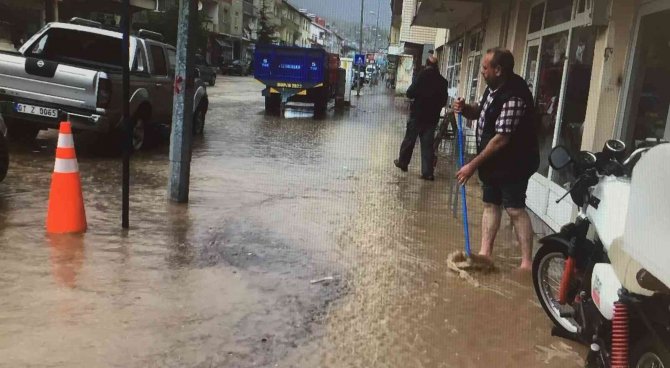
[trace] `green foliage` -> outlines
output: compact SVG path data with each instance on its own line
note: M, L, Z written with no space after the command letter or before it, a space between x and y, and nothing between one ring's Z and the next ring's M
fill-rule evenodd
M258 37L258 44L273 44L276 40L276 36L277 28L272 22L268 14L267 8L265 4L266 0L262 0L262 5L260 11Z

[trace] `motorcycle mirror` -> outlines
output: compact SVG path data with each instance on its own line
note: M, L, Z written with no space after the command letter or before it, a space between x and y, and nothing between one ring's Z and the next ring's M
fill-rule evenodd
M559 170L565 167L573 161L573 160L568 150L563 146L557 146L553 148L549 156L549 163L552 168L556 170Z

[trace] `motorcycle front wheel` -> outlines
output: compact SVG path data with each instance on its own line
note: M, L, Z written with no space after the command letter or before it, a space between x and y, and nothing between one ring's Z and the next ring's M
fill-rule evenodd
M663 351L654 345L653 340L649 338L647 338L636 344L631 353L630 358L630 368L670 368L670 357Z
M534 258L532 273L534 286L538 299L544 310L557 328L561 329L565 335L578 333L578 323L572 318L561 317L561 311L572 307L562 306L558 303L560 283L564 272L565 264L568 254L568 250L566 246L559 243L552 242L543 245L538 251Z

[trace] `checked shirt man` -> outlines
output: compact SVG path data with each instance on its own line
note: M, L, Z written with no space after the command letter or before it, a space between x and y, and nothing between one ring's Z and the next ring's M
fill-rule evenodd
M491 261L493 244L501 223L502 207L506 210L512 221L522 254L520 269L530 270L532 263L531 253L533 233L529 215L526 210L525 200L529 179L539 166L539 150L536 130L537 121L532 95L525 81L513 72L514 59L510 51L500 48L495 48L487 51L482 63L482 75L488 86L479 104L475 105L466 105L461 97L454 103L453 110L462 112L463 116L473 120L477 119L477 155L457 172L456 177L460 184L464 185L477 170L482 186L484 207L482 223L482 241L479 255Z

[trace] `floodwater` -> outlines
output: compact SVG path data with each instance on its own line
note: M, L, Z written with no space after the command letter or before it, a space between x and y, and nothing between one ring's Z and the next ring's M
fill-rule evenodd
M210 92L210 106L204 136L196 140L193 151L190 204L180 206L166 201L168 150L166 142L133 156L131 174L131 230L120 230L121 165L118 156L101 154L85 135L76 137L90 231L80 236L46 236L44 226L56 137L54 132L41 133L35 145L12 144L10 173L0 189L0 366L109 367L579 367L585 349L550 336L550 322L538 304L528 275L515 275L519 255L510 226L502 226L496 251L497 272L474 276L482 285L476 288L447 271L446 255L463 247L461 219L454 215L453 169L451 142L441 152L435 182L420 181L418 148L408 174L392 166L403 134L407 111L406 100L392 96L381 85L352 101L356 107L342 113L330 112L325 120L313 120L300 111L285 119L264 116L260 84L249 78L222 77ZM468 185L473 249L478 244L481 206L475 180Z

